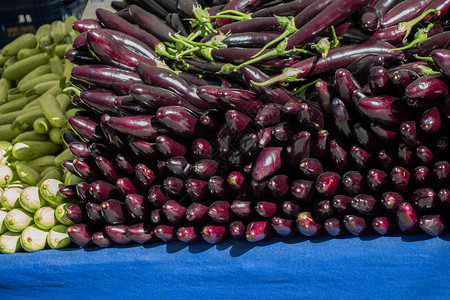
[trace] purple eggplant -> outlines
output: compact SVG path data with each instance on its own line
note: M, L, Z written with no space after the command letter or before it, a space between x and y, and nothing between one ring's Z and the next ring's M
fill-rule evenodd
M255 180L261 180L272 174L278 170L282 165L283 158L282 157L282 153L283 147L265 147L259 154L256 160L255 166L253 167L252 176Z
M251 123L252 119L240 112L236 110L228 110L225 114L225 123L231 132L233 134L240 133L244 131Z
M441 185L445 187L450 185L450 163L447 161L439 161L434 164L433 169L433 178Z
M149 224L143 223L139 223L130 226L126 229L125 234L127 237L136 242L142 244L151 242L155 241L156 237L154 233L153 228Z
M201 233L202 238L207 242L213 244L217 244L219 243L226 238L227 233L227 229L223 226L213 225L207 225L202 228Z
M362 88L353 76L347 69L341 68L336 71L334 80L336 92L338 97L343 100L345 104L350 105L352 102L352 95L354 90Z
M389 175L385 172L383 170L377 169L370 169L366 176L366 183L368 187L370 187L373 191L380 192L384 190L388 185L389 179Z
M231 204L230 209L233 213L235 215L239 218L242 219L246 219L250 217L251 216L253 211L251 202L250 201L242 200L234 200Z
M185 218L186 208L178 203L174 200L167 200L162 207L162 212L169 221L173 223L178 223L184 219Z
M178 135L190 138L193 138L199 136L203 136L203 131L200 127L200 123L198 119L186 109L182 107L178 106L165 106L159 108L156 113L156 118L171 131Z
M191 149L191 151L197 159L208 159L212 158L212 147L210 143L204 139L197 139L192 142Z
M87 144L83 142L73 142L69 144L69 151L76 157L88 158L91 154L89 151Z
M301 127L309 131L313 132L317 132L324 129L324 116L320 110L306 103L302 103L299 108L298 114L297 116L297 120Z
M372 195L366 194L359 194L352 198L351 204L352 208L362 214L371 214L374 210L377 200Z
M243 239L245 235L246 227L242 221L234 221L230 223L229 227L229 231L230 237L234 239L239 240Z
M83 117L71 116L68 121L70 126L73 130L83 141L87 143L98 142L102 143L104 140L99 124L88 119Z
M432 177L432 173L428 167L426 166L419 166L415 168L411 175L412 178L415 183L420 186L420 185L424 185L429 183L431 181Z
M136 174L135 173L135 170L134 165L131 160L127 157L121 154L117 154L116 159L115 161L120 171L127 175L127 176Z
M297 180L292 183L291 188L291 193L295 198L299 200L303 203L307 203L311 201L315 195L314 190L314 181L302 180Z
M406 0L408 1L403 1L399 3L389 10L380 21L380 26L385 28L391 26L397 25L401 22L405 22L413 19L421 14L425 9L433 0Z
M308 157L310 153L311 134L307 131L300 131L293 136L289 142L285 149L286 155L286 160L291 168L295 168L300 165L300 161ZM264 150L260 152L262 153L264 151Z
M438 193L438 197L442 206L443 207L447 209L450 208L450 189L446 188L442 188Z
M367 227L365 220L363 218L353 215L345 215L344 218L343 222L347 230L352 234L356 236L360 236L361 235L366 231Z
M149 201L153 206L158 207L162 207L162 206L165 202L169 200L169 199L163 190L161 186L162 185L153 185L153 186L149 188L147 195Z
M414 208L421 212L429 212L434 210L438 204L438 201L437 196L434 190L430 188L421 188L412 192L410 199L411 204L414 205Z
M431 52L431 56L433 60L434 63L440 72L448 79L450 78L450 51L447 49L438 49L440 50L435 50Z
M319 159L313 158L305 158L300 161L300 162L299 166L300 170L303 174L304 175L311 179L316 179L319 175L323 173L324 169L322 164Z
M124 196L128 195L129 194L136 194L140 193L140 191L137 185L133 180L126 177L121 177L123 178L119 178L116 182L117 190Z
M394 192L386 192L382 194L380 202L383 208L388 212L396 212L400 204L404 202L404 200L401 194Z
M114 199L110 199L102 202L101 205L102 211L102 215L106 222L110 224L121 224L125 221L126 215L125 213L124 215L124 205L121 201Z
M346 195L337 195L335 196L334 196L331 203L334 211L335 211L340 214L346 213L349 209L351 206L352 198Z
M218 169L219 165L219 163L215 160L207 159L203 159L196 162L193 169L194 171L200 178L205 179L209 179L215 175Z
M130 216L135 219L139 221L142 221L146 219L149 214L149 210L148 208L147 201L142 195L136 194L128 194L125 198L124 202L127 210Z
M184 183L182 179L174 177L167 177L163 182L163 187L164 189L170 196L175 197L181 197L185 195L186 191Z
M215 201L210 205L208 210L207 213L212 220L219 223L228 223L230 220L232 216L232 210L231 212L230 207L231 205L226 201Z
M103 88L111 88L115 82L121 82L130 80L140 82L140 78L138 74L132 71L127 70L116 67L104 65L84 65L76 66L72 69L71 76L76 79L89 82Z
M419 223L419 227L426 233L433 236L438 236L442 234L445 230L446 228L444 223L440 215L425 215L420 218Z
M315 236L319 234L320 234L322 226L314 220L313 215L309 212L303 212L299 213L296 219L297 228L301 234L306 236L308 237Z
M334 213L332 204L330 200L321 200L315 204L314 211L315 216L316 216L321 219L325 219L328 218L334 214L332 213Z
M108 247L116 243L103 231L98 231L98 232L93 233L91 238L93 243L98 246L104 248Z
M230 192L230 188L227 182L222 177L218 176L214 176L208 179L208 187L210 195L214 198L219 199L225 199L229 196Z
M291 219L286 219L276 216L272 218L271 224L277 235L284 237L291 237L297 234L296 225L295 221Z
M156 237L157 237L164 242L168 243L173 241L176 240L176 228L172 226L162 224L157 226L154 229L154 233Z
M360 192L364 190L364 178L359 171L350 171L345 173L342 177L342 179L341 183L345 191L350 195L356 195L360 193Z
M197 227L191 226L182 226L177 229L176 234L177 239L183 242L194 242L200 239L200 234L198 231Z
M165 162L167 162L166 166L171 172L180 177L185 178L189 176L193 168L193 166L187 162L186 158L182 156L176 156L170 158Z
M156 145L159 152L165 156L169 157L178 156L183 156L187 151L187 149L183 145L168 137L163 135L161 135L156 138Z
M110 225L105 227L105 231L108 236L115 242L118 244L128 244L132 242L132 240L125 234L127 229L128 229L128 226L121 224L117 224L119 225Z
M246 229L245 236L246 240L250 242L255 242L262 241L266 239L267 239L273 235L273 229L269 221L253 221L248 224Z
M105 220L102 215L102 208L100 204L91 202L88 202L85 204L86 212L90 222L94 224L103 225L105 224Z
M72 26L74 30L80 33L86 32L86 31L94 29L100 29L101 27L100 23L97 20L93 19L85 19L81 20L78 20L73 23Z
M402 202L399 206L397 210L397 225L401 232L404 233L416 233L418 230L418 218L411 204L407 202Z
M185 213L186 219L190 222L199 222L205 219L205 215L206 216L209 209L209 207L204 205L200 203L195 202L193 203L187 207L187 209Z
M209 190L209 186L207 181L200 180L198 179L190 178L185 181L184 186L185 184L185 189L188 195L194 200L203 200L209 197L210 195Z
M420 122L420 127L424 132L433 134L434 133L438 133L441 128L441 119L439 111L440 110L436 107L432 107L424 112L421 117Z
M97 201L101 202L112 198L116 198L120 196L115 185L112 184L101 180L96 180L90 183L89 192Z
M391 222L389 221L387 217L377 217L373 219L372 224L372 228L374 232L380 235L386 235L392 232L393 229L392 226Z
M87 181L90 182L95 180L99 178L101 178L101 173L96 165L93 160L92 160L88 158L76 158L73 162L73 166L78 175L83 178Z
M81 247L87 247L91 245L92 239L92 233L90 227L87 226L89 225L83 224L77 224L69 227L67 231L70 239L76 244Z
M330 218L326 220L325 220L323 224L324 229L332 236L337 236L341 235L345 232L345 228L339 220L340 219L334 218Z
M315 182L315 188L318 193L323 196L328 197L332 196L337 193L340 185L341 177L339 174L329 171L325 172L318 176Z
M284 201L281 207L284 214L289 217L291 218L295 218L298 214L300 211L300 206L290 201Z
M275 198L281 198L285 197L288 193L290 188L289 179L290 178L286 175L276 175L271 178L267 184L267 186L270 190L272 194Z

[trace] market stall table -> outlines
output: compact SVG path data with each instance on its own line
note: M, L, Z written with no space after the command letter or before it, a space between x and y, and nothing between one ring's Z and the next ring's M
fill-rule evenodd
M201 242L190 244L175 242L167 244L155 243L144 245L120 246L102 249L95 247L84 249L47 250L31 253L18 253L11 255L0 255L0 299L36 298L47 299L73 299L94 298L98 299L128 297L135 299L238 299L310 298L320 299L356 297L360 299L403 298L445 299L450 293L450 233L438 238L419 233L419 235L373 236L332 238L325 236L309 239L302 237L288 239L274 238L264 242L254 243L229 239L217 245Z

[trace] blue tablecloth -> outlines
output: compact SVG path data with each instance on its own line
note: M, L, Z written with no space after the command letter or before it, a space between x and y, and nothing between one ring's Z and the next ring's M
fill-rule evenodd
M19 253L8 255L0 255L0 299L28 299L32 297L43 299L115 299L126 296L135 299L286 299L347 299L352 296L361 299L416 299L420 297L427 299L442 299L450 297L450 233L438 238L423 235L378 237L374 236L337 238L321 237L310 239L300 237L289 239L276 238L258 243L228 240L217 245L211 245L204 242L189 244L174 242L169 244L155 243L146 245L120 246L104 249L95 248L83 249L48 250L32 253Z

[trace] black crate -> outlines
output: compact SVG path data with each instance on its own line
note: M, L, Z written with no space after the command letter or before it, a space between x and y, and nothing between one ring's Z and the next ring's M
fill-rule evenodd
M88 0L11 0L0 0L0 49L6 44L23 34L29 32L33 33L43 24L48 24L56 20L64 20L69 16L73 15L80 19Z

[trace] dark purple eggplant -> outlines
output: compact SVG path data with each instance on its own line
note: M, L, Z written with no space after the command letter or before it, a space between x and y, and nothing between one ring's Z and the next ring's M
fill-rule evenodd
M363 116L367 117L373 120L389 126L396 125L400 124L402 120L408 119L408 114L400 98L392 96L381 95L383 96L367 96L362 98L357 101L356 106L359 112L363 114Z
M213 244L217 244L219 243L226 238L227 233L227 229L223 226L213 225L207 225L202 228L201 233L202 238L207 242Z
M352 102L352 95L354 90L362 88L353 76L347 69L341 68L336 71L334 80L335 88L338 97L343 100L345 104L350 105Z
M325 219L328 218L334 214L332 213L334 213L332 204L330 200L322 200L318 202L317 202L314 207L314 215L321 219Z
M143 29L156 37L163 42L170 43L175 42L169 36L176 36L176 31L165 23L165 22L158 17L152 13L136 5L131 5L129 8L131 14L133 18L139 26Z
M136 194L140 193L140 191L136 183L132 180L126 177L121 177L123 178L119 178L116 182L117 190L124 196L125 196L129 194Z
M156 138L156 144L158 151L162 154L167 157L179 156L183 156L187 151L187 149L183 145L168 137L163 135L161 135Z
M198 179L190 178L185 181L184 186L185 184L185 189L188 195L194 200L198 200L198 201L207 199L210 195L209 190L209 186L207 181L200 180Z
M204 139L198 139L194 140L191 146L191 151L197 159L211 159L212 157L212 147L210 143Z
M187 162L186 158L182 156L177 156L169 158L166 162L168 163L166 165L169 170L176 175L180 177L184 178L188 177L193 169L193 166Z
M102 211L102 215L106 222L110 224L122 224L125 220L126 216L124 213L124 205L121 201L114 199L110 199L102 202L101 205Z
M410 199L411 204L420 212L430 212L434 210L438 204L438 201L437 196L434 190L430 188L421 188L412 192Z
M334 172L328 171L329 172L325 172L318 176L315 182L315 188L317 192L321 195L326 197L330 197L334 195L338 190L340 185L341 177L340 175Z
M415 183L420 186L423 185L427 184L431 181L432 177L432 173L428 167L426 166L419 166L415 168L411 175L412 178Z
M280 122L281 114L283 107L281 104L274 103L270 103L265 105L258 111L258 113L255 117L255 121L259 126L264 127L272 125L274 125Z
M396 212L400 204L404 202L403 196L401 194L394 192L386 192L382 194L380 202L382 206L386 211L391 213Z
M271 224L277 235L284 237L291 237L297 234L296 225L295 221L291 219L286 219L276 216L272 218Z
M163 224L156 226L154 229L154 234L161 240L167 243L176 240L176 228L172 226Z
M99 231L92 234L92 242L96 245L100 247L105 248L115 244L115 243L106 233L102 231Z
M87 144L83 142L73 142L69 144L69 151L76 157L88 158L91 154L89 151Z
M442 206L443 207L447 209L450 208L450 189L446 188L442 188L438 193L438 197Z
M329 132L326 130L321 130L315 135L314 135L311 141L311 154L315 156L316 158L321 159L327 159L329 154Z
M356 236L358 236L362 235L366 231L367 227L365 220L363 218L353 215L345 215L344 218L343 222L347 230L352 234Z
M321 111L313 106L306 103L302 103L299 108L298 114L297 116L297 120L301 127L307 130L312 132L316 132L321 131L324 127L324 117Z
M325 219L323 226L324 228L327 232L329 234L332 236L337 236L341 235L345 232L345 228L339 220L340 219L334 218L330 218L326 220Z
M445 187L450 185L450 163L447 161L439 161L434 164L433 169L433 178L441 185Z
M302 180L297 180L292 183L291 188L291 193L295 198L299 200L303 203L307 203L311 201L315 195L314 190L314 181Z
M415 163L415 158L413 150L405 144L402 143L398 145L397 156L398 163L402 166L406 168L411 168Z
M372 132L376 135L379 140L386 144L390 144L394 143L397 139L398 135L398 132L390 127L381 124L376 122L372 122L370 125Z
M200 236L199 229L196 228L198 227L190 226L182 226L177 229L176 234L177 239L183 242L194 242L200 239L201 234Z
M248 216L251 216L253 211L251 202L250 201L242 200L234 200L231 204L230 209L233 213L235 215L239 218L242 219L246 219L250 217Z
M371 195L367 194L359 194L352 198L351 204L352 208L362 214L371 214L374 210L377 201L376 198Z
M198 161L197 161L194 166L194 171L200 178L204 179L208 179L215 175L218 169L219 165L219 163L215 160L207 159L203 159Z
M152 242L156 240L156 238L153 229L149 224L143 223L139 223L130 226L126 229L125 234L127 237L138 243L142 244Z
M322 111L330 115L332 114L332 107L331 102L334 97L334 91L330 86L330 84L326 81L320 79L316 82L315 87L315 99L317 102ZM300 105L299 103L298 106ZM297 110L298 112L298 107Z
M331 203L333 207L333 210L340 214L346 213L349 209L351 206L352 198L346 195L337 195L335 196L334 196Z
M391 26L397 25L401 22L405 22L413 19L420 15L425 9L433 0L406 0L408 1L403 1L397 4L384 15L384 16L380 21L380 26L385 28Z
M169 200L169 199L165 193L162 189L161 185L153 185L153 186L149 188L147 195L149 201L153 206L158 207L162 207L162 206L165 202Z
M292 203L294 202L288 201L284 201L281 207L284 214L289 217L291 218L295 218L298 214L300 212L300 208L299 205Z
M96 180L90 183L89 192L97 201L101 202L112 198L116 198L120 196L115 185L112 184L101 180Z
M67 231L69 236L72 241L73 242L79 246L84 248L90 246L92 241L92 233L90 227L87 226L89 225L83 224L76 224L71 226L70 226Z
M134 165L131 160L127 157L121 154L117 154L116 159L116 163L121 172L122 172L127 175L133 175L135 174L135 170Z
M433 134L434 133L438 133L441 128L441 119L439 111L440 110L436 107L432 107L424 112L421 117L420 122L420 127L424 132Z
M389 170L394 167L395 161L395 157L391 150L388 148L384 148L380 150L377 155L377 162L380 168L384 170Z
M138 182L144 189L148 189L152 184L156 178L156 176L152 169L151 169L144 164L140 163L135 166L135 172L136 178Z
M290 167L294 169L297 168L302 160L308 157L310 153L311 135L308 131L301 131L295 134L294 134L285 149L286 155L286 160ZM264 151L264 150L260 152L262 153Z
M392 168L390 175L391 185L395 188L400 191L405 191L408 187L410 179L410 175L409 171L404 168L400 166L395 166L397 167Z
M366 176L366 182L367 186L371 188L372 190L377 192L381 192L388 186L389 180L389 175L385 172L383 170L377 169L370 169Z
M105 231L108 236L114 241L118 244L128 244L133 241L125 234L127 229L128 229L128 226L121 224L117 224L119 225L110 225L105 227Z
M273 127L267 127L258 131L258 147L261 148L265 148L268 143L272 140L272 133Z
M433 236L438 236L442 234L445 230L446 229L445 224L442 220L441 216L439 215L425 215L420 218L419 223L419 227L426 233Z
M93 160L92 160L88 158L76 158L73 162L73 166L78 175L84 179L89 182L91 182L99 178L101 178L101 173L96 165Z
M84 65L76 66L72 69L71 76L76 79L86 81L96 85L100 87L107 88L111 88L114 82L131 80L134 81L140 81L139 75L135 72L115 67L104 65Z
M215 201L210 205L208 210L207 213L212 220L219 223L228 223L233 215L231 210L230 207L231 205L226 201Z
M369 165L370 167L370 164L372 159L372 155L363 149L359 147L353 145L350 149L350 156L354 165L355 165L358 170L366 170Z
M335 120L335 124L339 132L340 133L344 136L346 140L351 140L352 138L352 131L350 127L351 126L350 119L347 109L344 103L341 99L337 98L333 98L331 101L331 109ZM355 134L357 135L357 133L355 130Z
M229 227L229 231L230 237L234 239L239 240L243 239L245 235L246 227L243 222L238 220L239 221L234 221L230 223Z
M187 101L200 109L209 109L213 107L208 103L199 97L196 92L196 88L190 85L184 80L175 73L173 71L143 63L138 63L137 70L140 76L145 83L151 85L169 90L177 94L182 97Z
M322 226L314 220L313 215L309 212L302 212L300 213L299 213L296 219L297 228L302 235L309 237L315 236L319 234L320 234Z
M368 83L371 91L373 95L384 95L389 93L393 90L394 86L390 80L390 76L388 70L382 66L375 66L370 68L368 78Z
M266 218L270 218L274 216L277 212L277 204L272 202L264 201L258 201L255 206L255 210L261 217Z
M225 199L229 196L230 192L230 188L226 180L219 176L212 176L208 181L208 188L211 196L216 199Z
M360 193L360 192L364 190L364 177L357 171L350 171L345 173L342 177L342 179L341 183L345 191L350 195L356 195Z
M146 219L149 215L149 210L148 208L147 201L142 195L136 194L128 194L125 198L124 202L127 210L131 217L135 219L135 220L142 221Z
M273 229L269 221L253 221L248 224L246 229L245 236L246 240L249 242L255 242L262 241L269 238L273 235Z
M173 223L178 223L184 219L185 218L186 208L178 203L174 200L167 200L162 207L162 212L169 221Z
M209 207L204 205L200 203L195 202L193 203L187 207L187 209L185 213L186 219L190 222L199 222L204 220L207 214Z
M71 116L68 120L70 126L73 130L83 141L87 143L98 142L102 143L104 140L99 124L88 119L83 117Z
M255 180L261 180L272 174L278 170L282 165L283 158L282 157L282 152L283 148L279 147L265 147L259 154L256 160L255 166L253 167L252 176Z
M373 219L372 224L372 228L374 232L380 235L386 235L392 232L393 231L392 224L390 224L390 222L387 217L377 217Z
M194 138L200 136L204 136L204 132L202 128L198 119L186 109L182 107L178 106L165 106L159 108L156 113L156 118L171 131L178 135L190 138Z
M179 197L177 198L184 196L186 192L184 183L182 179L174 177L167 177L163 182L163 187L166 192L171 196L174 197Z
M448 79L450 78L450 51L447 49L438 49L440 50L435 50L431 52L431 56L433 60L434 63L440 72Z
M397 212L397 225L401 232L404 233L416 233L418 230L418 218L413 208L410 203L406 202L404 202L399 205Z
M275 198L282 198L288 194L290 187L289 180L288 176L284 175L274 175L269 181L267 185L267 186L270 190L272 194Z
M102 208L100 204L91 202L87 202L85 205L87 215L89 219L89 221L93 223L94 224L103 225L105 224L105 220L102 216Z
M318 159L314 158L305 158L300 161L300 162L299 166L300 170L303 174L304 175L311 179L316 179L324 171L322 163Z

